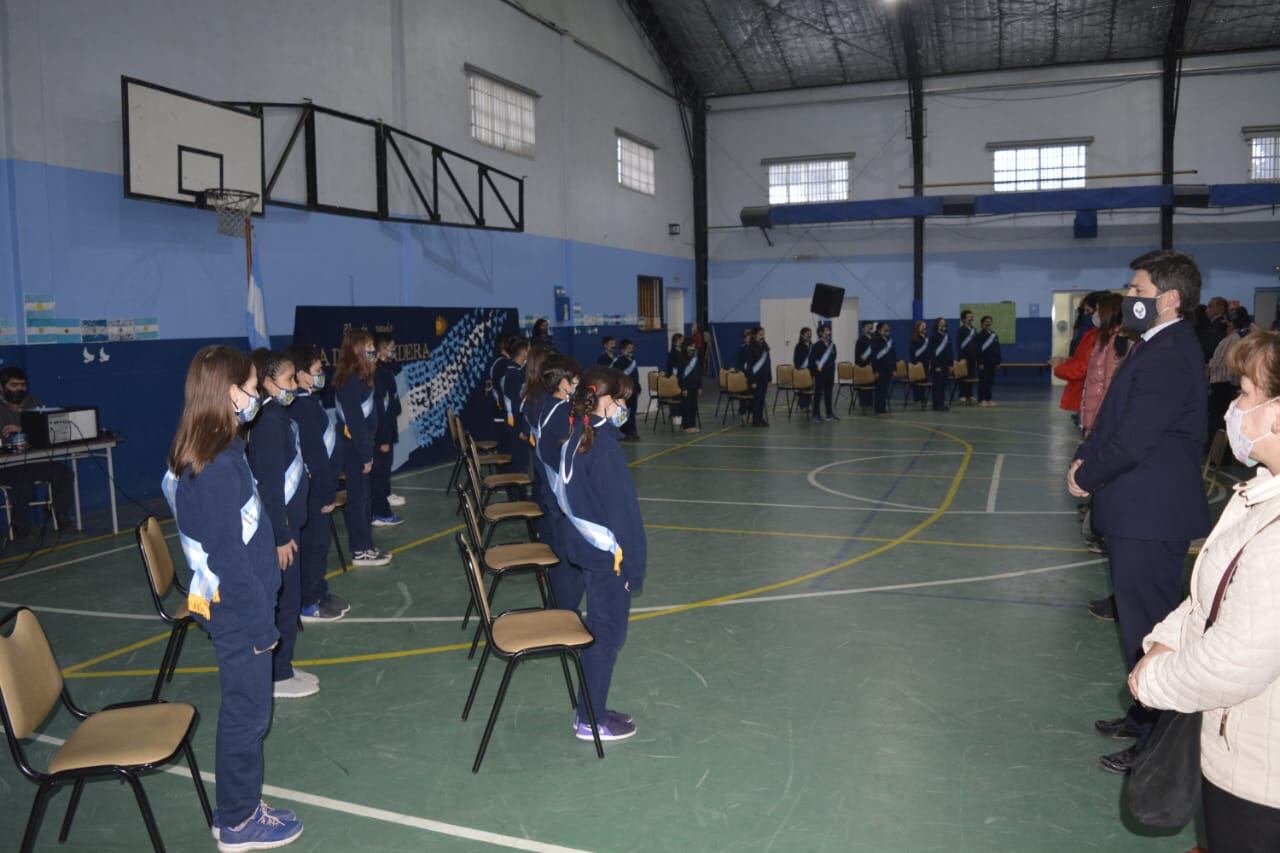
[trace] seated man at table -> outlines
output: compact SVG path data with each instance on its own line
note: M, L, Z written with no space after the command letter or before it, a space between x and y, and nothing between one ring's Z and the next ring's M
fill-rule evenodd
M60 525L70 525L69 510L73 495L73 475L66 465L59 462L41 459L29 461L23 464L0 468L0 485L8 489L13 508L12 525L15 538L28 535L31 521L29 507L37 481L50 484L53 492L53 503ZM0 369L0 434L4 439L21 430L21 411L42 407L42 401L28 393L28 381L26 373L20 368L11 366Z

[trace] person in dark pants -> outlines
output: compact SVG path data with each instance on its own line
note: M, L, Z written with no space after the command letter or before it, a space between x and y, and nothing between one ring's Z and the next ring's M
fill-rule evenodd
M404 520L395 513L390 502L391 490L391 471L395 445L398 441L398 419L402 411L396 378L401 369L395 359L396 345L394 336L379 331L374 337L377 359L374 375L374 397L378 418L378 424L374 439L375 445L374 464L370 474L372 514L372 526L398 526Z
M192 573L186 605L212 639L219 677L220 695L216 739L217 808L213 819L213 835L223 849L259 849L287 845L302 835L303 825L292 812L271 808L262 799L264 768L263 744L272 715L272 651L280 639L274 611L281 578L270 519L263 509L237 428L253 421L259 409L258 382L251 359L245 354L220 345L199 350L186 374L184 406L169 453L162 489L174 514L184 554Z
M300 533L298 560L300 572L300 617L303 623L333 621L342 618L351 608L346 601L331 593L325 578L340 464L337 454L337 431L324 408L319 395L327 383L320 355L316 347L296 343L288 351L295 368L296 400L286 411L298 427L300 444L309 480L307 504L307 520Z
M677 364L676 374L684 399L681 415L683 432L690 434L700 433L699 408L699 399L702 389L703 373L701 367L701 359L692 339L682 341L681 361Z
M496 443L496 453L510 455L511 449L510 443L511 433L505 426L506 418L506 406L503 396L502 387L510 362L508 351L511 344L518 337L501 334L497 340L496 345L497 352L488 369L488 383L489 394L494 406L492 418Z
M616 339L612 336L606 336L602 338L602 353L598 356L596 364L599 366L609 367L613 363L617 356L617 344Z
M621 371L631 380L633 388L631 396L625 401L629 411L629 418L622 428L623 441L630 442L636 442L640 440L637 425L637 415L639 396L638 364L635 358L635 343L629 339L622 339L619 344L617 356L610 366Z
M894 377L897 367L898 357L894 347L889 324L881 321L876 328L876 333L872 340L871 356L876 378L873 399L875 415L889 414L889 401Z
M932 352L930 346L930 337L926 322L920 319L913 324L913 330L909 345L909 364L921 364L926 378L931 375ZM913 384L912 389L912 399L918 403L924 403L926 398L924 389Z
M930 373L932 396L932 410L937 411L948 411L947 398L947 389L955 359L945 318L937 318L929 339Z
M531 448L527 434L523 432L523 423L518 410L522 399L525 379L525 366L528 360L530 347L526 339L520 338L511 342L508 347L509 357L505 374L501 381L501 391L505 414L503 429L507 432L511 458L509 463L501 468L502 472L528 475ZM507 486L508 500L521 500L522 489L518 486Z
M863 323L862 333L855 346L854 362L855 366L864 367L872 367L872 349L876 326L874 322ZM859 405L865 409L874 406L874 389L858 389Z
M825 404L826 420L839 421L833 410L833 395L837 360L836 347L832 341L832 329L829 323L819 327L819 339L812 349L810 355L815 384L812 414L813 423L820 423L824 420L820 414L820 403Z
M753 333L753 343L748 354L747 374L748 386L753 394L751 406L751 426L756 427L769 427L766 415L767 394L772 374L772 369L770 349L765 338L765 330L758 326Z
M378 418L373 389L376 354L372 337L363 329L351 329L344 338L335 372L336 406L340 425L340 450L346 481L347 500L345 513L353 565L361 566L380 566L389 564L392 558L374 547L371 529L371 493L369 476L372 470Z
M667 376L676 376L678 367L683 357L683 349L682 344L684 339L684 335L678 332L671 335L671 347L668 352L664 371Z
M989 407L996 405L992 398L992 391L996 371L1002 362L1002 356L997 334L993 328L993 318L988 315L981 318L981 329L976 338L976 355L978 362L978 398L980 406Z
M273 697L285 699L311 696L319 691L318 677L292 666L301 606L301 586L298 553L301 530L307 520L308 481L296 423L289 417L287 409L293 405L296 391L295 370L291 361L281 353L259 347L252 355L262 394L261 411L248 431L246 456L254 475L265 512L271 523L282 582L275 613L280 640L273 654Z
M1122 648L1130 671L1142 656L1142 639L1182 601L1183 565L1190 541L1209 532L1208 511L1201 474L1201 452L1206 424L1207 385L1199 342L1189 319L1198 299L1202 279L1193 258L1182 253L1162 250L1144 254L1130 263L1133 273L1124 305L1124 326L1142 336L1115 374L1091 431L1077 450L1067 475L1068 489L1077 498L1093 497L1094 526L1107 543ZM1100 758L1101 767L1113 773L1127 774L1149 736L1157 715L1135 702L1123 718L1097 721L1095 728L1104 735L1136 738L1134 746Z
M812 377L812 361L811 357L812 347L812 330L808 327L803 327L800 331L799 339L794 349L793 356L793 366L796 371L804 370L809 371ZM816 398L812 388L806 403L805 397L797 395L797 409L803 417L808 415L813 402Z
M539 466L541 475L535 497L544 514L538 525L539 540L549 546L561 562L547 571L557 608L579 611L585 588L582 573L569 563L561 530L563 518L554 490L560 462L560 449L569 436L571 404L570 400L577 388L582 370L573 357L556 354L545 359L539 374L541 395L527 411L529 415L529 428L534 438L535 465Z
M972 311L966 309L961 312L960 327L957 333L956 348L958 359L965 362L968 376L976 378L978 374L978 345L977 338L978 332L974 325L974 316ZM960 396L967 404L971 404L973 400L973 383L960 383Z
M742 331L742 338L741 345L735 357L735 369L746 376L750 388L749 370L751 354L754 342L754 328L747 328ZM739 401L739 413L740 422L745 426L750 415L750 403L744 399Z
M74 480L71 470L65 465L56 461L29 461L21 465L0 469L0 484L10 488L12 508L11 524L16 539L30 534L30 507L37 481L51 484L53 505L60 527L73 526L69 516L74 493ZM0 370L0 433L5 438L21 431L21 412L43 407L43 401L29 393L27 373L21 368L11 365Z
M573 424L568 440L561 446L556 492L565 519L561 529L570 563L582 573L586 589L588 629L596 641L580 655L586 681L579 699L574 736L583 741L594 740L587 713L588 699L602 740L617 741L633 737L637 729L631 715L607 709L614 667L626 637L631 596L641 591L647 564L647 545L638 499L627 459L620 446L618 426L629 414L623 402L631 394L630 381L614 369L596 367L585 371L572 401Z

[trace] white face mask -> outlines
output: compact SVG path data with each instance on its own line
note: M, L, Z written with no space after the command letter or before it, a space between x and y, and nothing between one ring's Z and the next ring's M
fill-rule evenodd
M1091 320L1092 324L1095 328L1100 328L1101 322L1100 313L1094 312L1091 316Z
M1251 458L1253 448L1262 441L1274 435L1270 430L1256 439L1249 438L1243 431L1243 422L1245 415L1271 403L1280 398L1273 398L1246 409L1240 409L1236 401L1232 401L1224 417L1226 434L1234 456L1241 464L1251 467L1258 465L1258 461Z

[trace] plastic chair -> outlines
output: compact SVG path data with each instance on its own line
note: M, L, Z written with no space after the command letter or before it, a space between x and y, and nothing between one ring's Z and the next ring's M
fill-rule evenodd
M853 390L850 397L849 414L853 413L854 398L858 397L864 400L863 392L868 392L873 395L875 388L876 378L874 369L868 365L854 365L852 380ZM865 415L869 407L864 401L860 406L861 413Z
M658 410L654 420L653 431L656 432L658 424L662 419L662 415L665 410L670 430L674 431L673 411L678 409L683 405L684 399L683 392L676 377L659 376L657 383L657 392Z
M970 394L965 398L967 405L972 405L974 400L973 387L977 385L978 379L970 375L967 362L963 359L955 362L952 367L952 387L949 400L954 400L960 389L961 385L970 385Z
M746 374L736 370L727 371L725 392L727 397L726 404L722 418L722 426L727 419L730 409L735 401L741 403L745 401L749 403L754 398L748 386Z
M789 401L788 412L788 420L790 421L795 409L807 398L813 400L815 384L812 372L807 369L794 370L793 381L794 400Z
M468 454L465 460L468 470L467 483L461 488L470 490L470 495L480 511L483 537L481 547L488 548L493 535L499 524L508 521L524 521L530 542L538 540L534 522L544 514L535 502L525 500L496 502L485 505L481 503L479 485L482 481L474 460L474 454ZM459 491L459 511L461 514L464 491Z
M172 626L151 695L151 702L158 702L164 684L171 683L187 632L194 620L186 600L187 590L177 578L171 556L159 520L153 516L147 516L135 528L137 544L155 609L161 620ZM164 599L171 589L176 589L182 598L171 613L165 606Z
M933 383L929 380L923 362L917 362L909 365L907 386L904 390L904 408L908 405L911 389L922 389L923 395L919 402L922 409L926 407L928 400L928 393Z
M833 411L838 409L841 394L846 392L853 396L853 385L854 363L847 361L839 361L836 366L836 388L833 401Z
M775 394L770 411L776 411L778 400L780 394L786 394L786 405L789 413L793 402L792 395L794 388L794 377L796 370L792 364L781 364L776 367Z

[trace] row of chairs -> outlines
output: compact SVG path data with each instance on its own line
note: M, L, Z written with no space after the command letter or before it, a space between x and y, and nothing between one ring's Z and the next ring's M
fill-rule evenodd
M791 364L781 364L776 367L775 395L770 409L776 411L780 395L784 396L789 418L798 403L802 404L814 394L814 381L812 373L807 369L797 369ZM852 415L858 392L874 391L876 378L874 370L869 366L856 365L846 360L836 364L836 387L832 406L838 408L842 394L848 394L848 412ZM907 406L912 390L922 391L922 408L926 405L933 383L921 363L908 364L900 359L897 363L889 398L890 403L899 387L903 390L903 406ZM951 368L948 380L950 384L949 399L954 400L961 387L977 385L977 378L969 373L967 362L957 361ZM864 404L860 407L863 414L867 413L868 406ZM973 398L971 392L966 399Z

